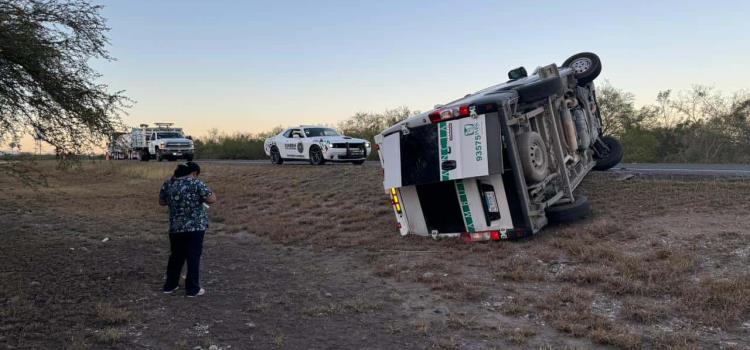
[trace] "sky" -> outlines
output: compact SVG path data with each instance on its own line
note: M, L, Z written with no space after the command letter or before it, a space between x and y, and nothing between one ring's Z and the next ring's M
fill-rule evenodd
M729 93L750 87L750 40L749 1L496 1L283 1L99 0L110 27L110 54L118 60L91 62L112 90L122 90L137 102L124 119L129 126L160 121L174 122L194 136L205 135L211 127L226 132L261 132L280 125L323 123L334 124L358 112L379 112L399 106L425 111L436 105L506 80L508 70L520 66L532 68L552 63L560 64L568 57L583 50L597 53L603 61L602 78L619 88L635 94L639 104L650 103L661 89L686 90L694 84L708 85Z

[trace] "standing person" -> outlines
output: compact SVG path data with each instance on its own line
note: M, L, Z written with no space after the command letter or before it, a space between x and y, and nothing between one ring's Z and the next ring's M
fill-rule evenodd
M163 289L164 293L172 293L179 289L179 279L183 265L187 260L187 274L185 282L185 288L186 296L193 297L205 294L205 289L200 287L200 260L204 235L208 227L208 216L207 212L208 204L216 203L216 196L198 177L200 173L200 167L195 162L188 162L177 167L172 178L164 182L160 190L159 201L160 205L169 207L169 222L170 256L168 261L166 279Z

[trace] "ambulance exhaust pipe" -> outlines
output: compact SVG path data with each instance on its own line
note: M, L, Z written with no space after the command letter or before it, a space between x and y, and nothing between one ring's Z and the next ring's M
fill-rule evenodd
M578 147L577 136L574 122L568 106L570 102L566 101L566 106L562 108L562 112L561 117L562 122L565 136L569 150L569 154L575 154L574 159L578 162L578 157L576 154Z

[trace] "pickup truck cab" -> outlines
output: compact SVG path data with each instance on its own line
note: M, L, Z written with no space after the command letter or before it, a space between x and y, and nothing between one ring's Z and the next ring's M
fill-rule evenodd
M130 134L131 152L137 156L141 161L148 161L151 159L155 159L159 161L166 160L173 161L179 159L184 159L188 161L192 161L194 156L194 144L191 138L184 135L182 128L172 127L172 123L156 123L156 127L149 127L146 123L137 128L133 128Z

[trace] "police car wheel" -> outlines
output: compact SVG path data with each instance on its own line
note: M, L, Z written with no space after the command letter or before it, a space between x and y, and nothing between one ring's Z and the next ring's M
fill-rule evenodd
M310 160L311 164L316 165L321 165L325 164L325 159L320 148L316 146L312 146L310 150Z
M540 134L536 132L525 132L519 135L517 141L518 151L521 164L525 177L529 183L537 183L545 179L549 172L547 151L543 140Z
M282 159L278 150L275 146L271 150L271 162L274 164L281 164L283 163L283 159Z

